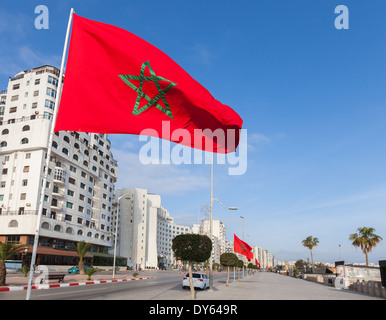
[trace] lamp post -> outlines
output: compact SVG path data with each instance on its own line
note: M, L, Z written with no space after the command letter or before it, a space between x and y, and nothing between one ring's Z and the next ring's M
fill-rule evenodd
M118 208L117 212L116 231L114 234L112 231L112 235L113 233L115 237L114 246L114 250L113 269L113 279L115 279L116 258L117 239L118 235L119 220L120 210L120 200L124 197L128 200L130 199L129 194L125 194L121 196L120 196L117 201L118 205L117 208Z
M244 216L240 216L240 219L241 217L243 222L242 223L242 239L244 242Z
M227 207L222 204L218 199L213 198L213 154L212 152L211 171L211 188L210 209L210 238L212 242L213 234L213 202L214 200L218 202L223 207L229 210L238 210L238 208L236 207ZM210 257L209 266L209 289L208 291L212 292L213 290L213 270L212 272L213 265L213 261L212 257Z

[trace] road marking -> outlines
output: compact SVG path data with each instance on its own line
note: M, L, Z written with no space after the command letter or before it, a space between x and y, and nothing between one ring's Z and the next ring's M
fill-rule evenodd
M93 291L108 290L112 288L103 288L91 289L91 288L87 290L80 290L76 291L76 293L87 292ZM59 293L43 294L38 294L39 297L48 296L56 295L71 294L71 292L63 292Z

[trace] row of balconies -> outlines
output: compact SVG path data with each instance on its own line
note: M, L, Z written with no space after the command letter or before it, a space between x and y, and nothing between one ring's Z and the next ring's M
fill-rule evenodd
M94 151L108 161L112 166L116 167L117 165L117 161L112 158L112 156L111 156L100 150L99 151L99 146L95 144L91 145L90 141L84 138L81 138L77 132L70 132L70 134L75 140L80 142L85 145L85 146L89 151L93 150ZM110 140L106 138L107 144L109 147L105 149L109 150L106 152L110 152L111 144ZM68 141L67 144L71 145ZM76 149L79 151L78 147Z
M38 111L34 114L29 116L25 116L20 118L14 119L8 119L8 121L4 122L5 121L0 121L0 126L7 125L15 123L17 123L25 121L40 119L51 119L47 115L41 114L40 115Z

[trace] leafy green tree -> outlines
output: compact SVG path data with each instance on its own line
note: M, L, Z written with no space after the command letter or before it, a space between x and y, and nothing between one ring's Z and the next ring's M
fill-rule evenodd
M310 250L311 258L311 263L312 273L314 270L314 263L312 251L313 248L318 245L319 241L318 238L310 236L306 238L306 239L302 241L303 246L309 249Z
M193 284L192 271L192 267L194 263L198 263L203 262L209 259L211 254L212 246L212 242L209 237L205 235L193 234L183 234L181 235L177 235L172 241L172 249L174 253L175 257L181 260L185 260L189 262L189 280L191 295L191 300L195 300L195 293Z
M295 267L298 269L303 270L304 268L307 264L308 263L302 260L303 259L298 259L295 263Z
M238 279L240 279L240 271L244 266L244 262L241 260L239 258L236 264L237 269L238 267Z
M362 227L364 228L359 228L357 229L358 233L354 233L350 235L349 240L351 240L353 245L357 247L360 247L363 253L365 254L366 258L366 265L368 265L368 253L372 251L372 250L383 238L380 236L375 234L375 229L370 227Z
M25 246L26 245L20 244L16 244L4 243L0 242L0 286L5 286L6 284L6 270L5 261L11 259L11 257L21 251Z
M90 248L92 246L91 244L84 241L79 241L78 243L74 244L74 246L79 257L79 274L81 275L85 275L85 269L84 262L83 260L86 253Z
M228 288L229 284L229 267L235 267L237 263L238 259L236 255L233 253L223 253L220 257L220 264L227 267L227 278L226 285Z

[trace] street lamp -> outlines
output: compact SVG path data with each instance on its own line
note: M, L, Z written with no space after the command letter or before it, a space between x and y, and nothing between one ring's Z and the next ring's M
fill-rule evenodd
M244 216L241 216L239 217L243 219L242 226L242 239L244 242Z
M114 250L113 269L113 279L115 279L115 274L116 256L117 241L118 233L119 222L120 208L120 201L124 196L126 200L129 200L130 198L128 193L119 197L117 201L118 205L117 206L117 212L116 231L115 233L111 232L115 237Z
M211 188L210 209L210 238L212 242L213 234L213 200L214 200L221 204L221 206L229 210L238 210L238 208L236 207L227 207L222 204L218 199L213 198L213 154L212 152L211 171ZM213 261L211 256L210 258L209 265L209 291L212 292L213 290L213 274L212 270L213 266Z
M231 210L238 210L238 208L236 207L227 207L221 203L218 199L214 198L212 199L216 201L219 203L220 203L220 205L226 209Z

